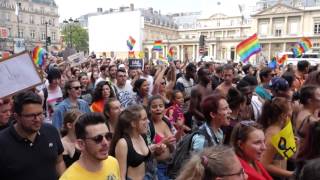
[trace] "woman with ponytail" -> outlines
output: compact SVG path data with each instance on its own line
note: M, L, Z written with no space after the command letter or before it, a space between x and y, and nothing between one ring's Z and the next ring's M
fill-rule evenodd
M275 97L270 101L266 101L263 106L261 115L259 121L263 128L265 133L266 145L266 150L262 154L261 162L273 178L275 180L281 180L287 178L293 177L294 175L293 171L287 171L287 161L278 153L276 148L272 144L271 140L273 136L278 134L289 122L292 115L292 110L290 101L283 97Z
M74 128L75 123L78 118L82 113L80 111L76 110L71 110L66 113L64 117L63 126L61 129L61 135L62 139L61 140L64 148L63 157L66 167L68 167L74 162L78 160L80 156L80 150L77 149L75 145L76 143L75 126Z
M176 180L220 180L224 179L233 180L246 180L247 176L232 148L224 146L213 146L205 149L201 152L193 155L189 161L185 165Z

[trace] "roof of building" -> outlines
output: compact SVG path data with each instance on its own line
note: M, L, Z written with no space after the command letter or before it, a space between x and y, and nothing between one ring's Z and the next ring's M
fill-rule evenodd
M32 0L33 1L31 2L44 4L56 6L56 4L54 0Z

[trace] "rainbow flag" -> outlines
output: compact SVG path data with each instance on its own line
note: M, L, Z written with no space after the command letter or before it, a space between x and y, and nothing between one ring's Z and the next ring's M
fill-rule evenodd
M136 41L133 37L129 36L129 39L127 41L127 45L130 51L132 51L133 48L136 42Z
M284 61L285 63L288 59L288 55L286 54L284 54L284 56L283 54L281 58L276 58L278 64L280 65L284 64Z
M135 59L135 55L134 51L129 51L128 54L128 58L131 59Z
M247 62L251 56L261 51L261 46L258 40L257 35L258 34L255 34L253 35L247 39L241 42L237 45L236 50L237 54L239 55L242 62Z
M153 51L162 51L162 40L157 40L155 41L154 42Z
M32 56L33 62L37 65L42 66L46 63L45 62L46 51L42 48L38 46L34 48Z
M310 39L308 38L303 37L299 43L301 47L304 51L305 52L306 52L310 49L312 48L312 43Z
M167 54L167 58L169 62L173 60L174 52L173 47L170 47L168 53Z
M293 55L295 58L300 57L301 57L304 52L304 50L300 43L297 43L295 47L292 48Z

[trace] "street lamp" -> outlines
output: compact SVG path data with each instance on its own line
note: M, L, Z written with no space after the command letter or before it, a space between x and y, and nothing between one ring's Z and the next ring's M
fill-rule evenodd
M73 45L72 42L73 25L80 23L79 22L76 18L74 21L71 17L67 20L64 20L63 22L64 24L69 26L69 36L68 47L71 47L71 49ZM67 30L66 28L65 30Z
M47 32L48 34L47 30L48 22L45 22L45 44L46 52L48 52L48 37Z
M16 7L17 9L16 10L17 22L18 34L18 38L20 38L20 29L19 20L20 22L19 16L19 12L21 8L21 4L22 3L18 2Z

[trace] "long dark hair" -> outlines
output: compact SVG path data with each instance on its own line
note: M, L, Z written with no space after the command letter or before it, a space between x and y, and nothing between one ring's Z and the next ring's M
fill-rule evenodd
M108 85L108 86L110 90L110 94L109 98L113 98L115 97L112 87L110 83L106 81L102 81L97 84L93 94L93 102L103 99L102 94L102 92L103 86Z
M320 142L319 144L320 138L320 122L318 121L310 124L307 132L306 137L303 142L304 142L301 147L297 157L298 159L309 160L315 158L320 157Z
M141 111L144 110L143 106L139 105L134 105L127 107L125 110L120 113L117 125L116 126L113 138L111 142L110 149L109 151L110 155L115 156L115 149L116 145L119 140L120 139L126 136L129 136L129 134L132 130L132 125L130 124L134 121L139 121L141 117Z

